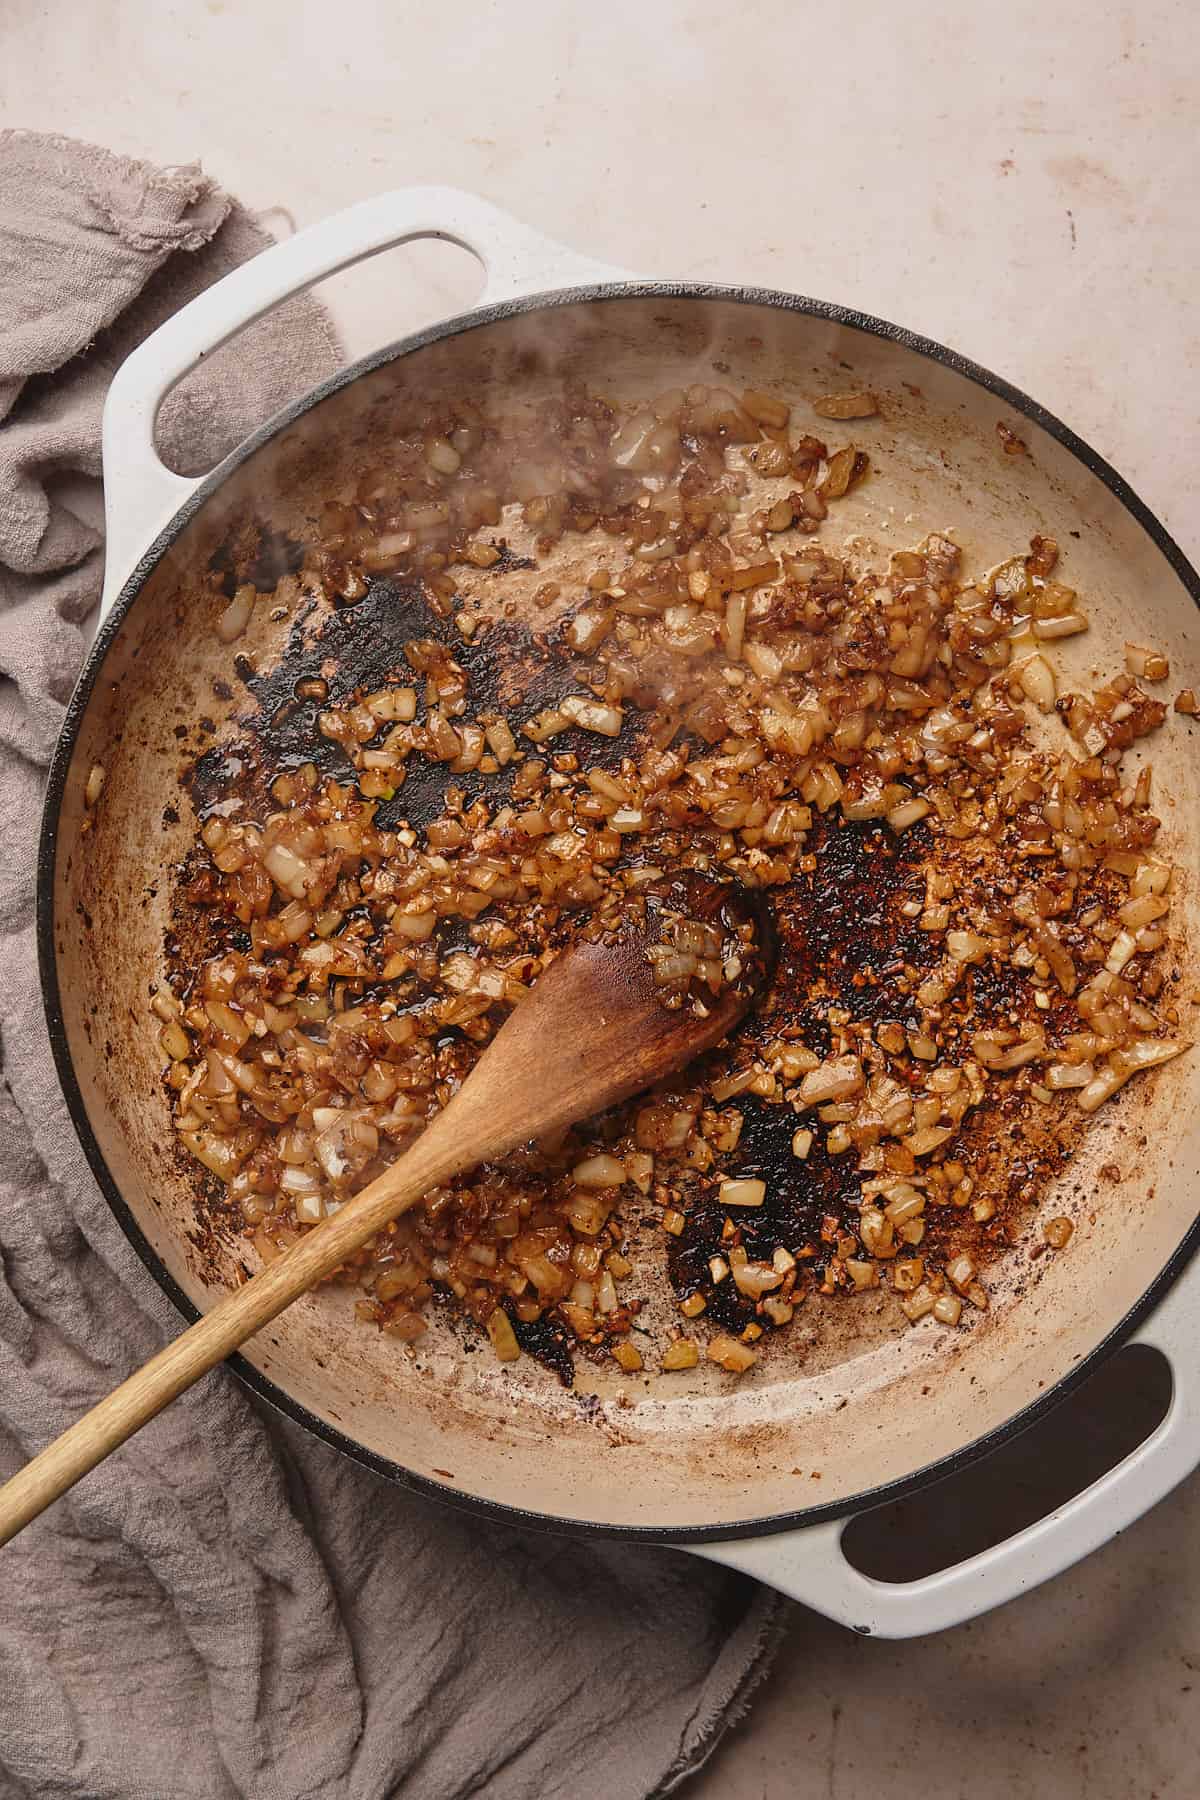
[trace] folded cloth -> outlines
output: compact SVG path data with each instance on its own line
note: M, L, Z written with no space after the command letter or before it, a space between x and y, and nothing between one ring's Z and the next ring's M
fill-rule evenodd
M296 1796L610 1800L671 1792L703 1761L767 1667L780 1629L781 1604L738 1577L671 1551L553 1538L485 1523L396 1490L256 1404L223 1369L210 1375L0 1553L0 1795L75 1796L80 1800L295 1800ZM180 1322L128 1245L86 1168L57 1087L37 992L33 935L34 841L44 770L84 648L84 620L98 598L104 545L98 520L99 428L104 389L123 354L174 308L270 240L197 166L159 170L59 138L0 133L0 1201L0 1474L7 1475L149 1355ZM273 410L337 366L338 346L320 306L303 297L260 322L178 388L164 410L161 439L176 468L204 468Z

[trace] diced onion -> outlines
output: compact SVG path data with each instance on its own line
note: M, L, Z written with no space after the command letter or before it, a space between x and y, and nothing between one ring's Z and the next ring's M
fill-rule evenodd
M764 1203L766 1191L765 1181L755 1178L727 1179L721 1183L718 1192L719 1203L724 1207L759 1207Z

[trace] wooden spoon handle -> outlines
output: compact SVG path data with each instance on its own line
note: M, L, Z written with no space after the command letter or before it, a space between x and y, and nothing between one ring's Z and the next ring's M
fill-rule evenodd
M398 1161L278 1259L228 1295L28 1463L0 1489L0 1546L11 1538L174 1399L342 1262L392 1219L479 1154L462 1133L443 1130L449 1108Z

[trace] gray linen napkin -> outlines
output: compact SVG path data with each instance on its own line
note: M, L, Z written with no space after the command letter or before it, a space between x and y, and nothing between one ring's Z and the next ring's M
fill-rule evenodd
M293 1800L293 1796L612 1800L671 1791L702 1762L766 1668L780 1629L781 1604L737 1577L672 1552L551 1538L484 1524L392 1488L260 1407L222 1370L202 1382L0 1554L0 1794L123 1800ZM270 240L196 167L157 171L63 139L0 133L0 1389L0 1476L9 1473L145 1358L180 1323L121 1235L81 1156L55 1080L37 992L32 918L34 839L45 767L84 648L83 620L98 599L104 546L98 520L99 428L104 389L120 358L165 315ZM205 468L262 418L336 366L338 346L316 302L301 298L254 327L179 388L164 413L164 439L177 468Z

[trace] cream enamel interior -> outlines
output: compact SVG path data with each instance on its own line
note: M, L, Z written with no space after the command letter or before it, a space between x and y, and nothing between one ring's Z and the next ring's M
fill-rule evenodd
M633 400L691 380L767 388L796 403L843 383L875 388L884 416L845 427L809 427L869 450L873 473L828 518L821 540L867 558L948 529L976 569L1023 550L1037 530L1064 546L1063 578L1082 592L1093 626L1057 659L1081 678L1112 672L1129 637L1167 651L1173 668L1168 692L1200 683L1200 612L1165 553L1107 486L1053 436L965 375L895 339L786 307L707 296L619 296L503 316L400 355L345 386L267 440L219 484L144 580L106 649L80 722L62 797L53 882L54 945L66 1043L93 1135L117 1189L161 1265L201 1309L233 1271L233 1256L203 1254L195 1241L194 1188L175 1160L155 1030L146 1022L149 984L160 971L170 885L163 875L195 831L179 772L201 746L195 722L209 718L217 736L247 698L217 699L212 680L229 676L232 651L212 636L215 605L198 580L230 523L249 514L303 539L319 506L384 456L396 393L440 388L534 405L564 367L610 398ZM1034 1232L993 1279L993 1308L964 1331L908 1327L879 1301L807 1309L789 1344L737 1385L710 1368L666 1377L580 1374L590 1393L571 1395L527 1358L506 1367L435 1328L416 1352L354 1322L345 1289L308 1297L247 1347L246 1357L293 1402L368 1451L445 1488L562 1519L665 1531L730 1527L837 1504L926 1469L1001 1426L1067 1376L1133 1308L1194 1225L1200 1168L1200 1054L1141 1079L1106 1108L1054 1200L1078 1225L1068 1255L1030 1259ZM1171 923L1194 943L1200 832L1194 775L1197 725L1175 716L1149 743L1164 850L1181 866ZM262 606L240 650L263 666L277 655L291 624ZM95 762L107 771L102 803L83 832L83 786ZM544 573L506 577L506 599L517 609ZM1030 454L1005 455L995 428L1002 419L1023 438ZM583 569L593 564L577 545L562 554Z

